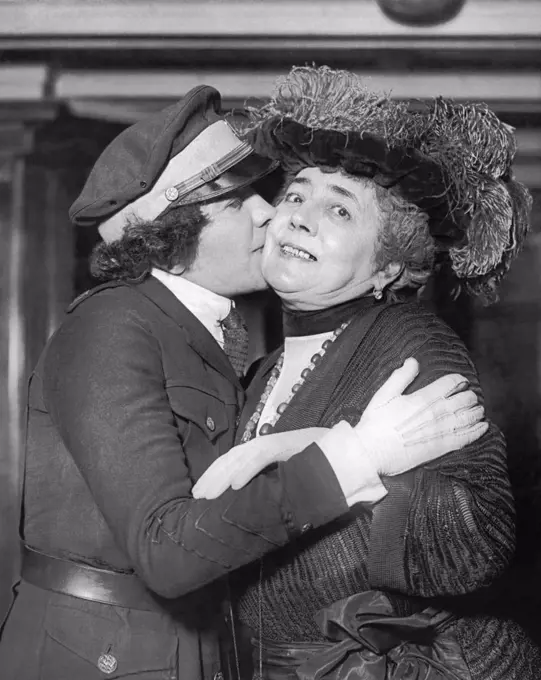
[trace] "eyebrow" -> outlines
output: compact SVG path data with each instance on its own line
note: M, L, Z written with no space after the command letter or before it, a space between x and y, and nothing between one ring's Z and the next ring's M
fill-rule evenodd
M330 189L335 193L339 195L343 196L355 202L356 205L360 207L359 201L357 197L354 193L339 185L330 185Z
M334 193L347 198L355 202L355 203L360 209L360 204L358 199L356 195L352 192L345 188L339 185L332 184L327 187ZM303 185L312 185L312 181L308 178L304 177L300 177L298 178L294 178L287 188L289 188L295 183Z

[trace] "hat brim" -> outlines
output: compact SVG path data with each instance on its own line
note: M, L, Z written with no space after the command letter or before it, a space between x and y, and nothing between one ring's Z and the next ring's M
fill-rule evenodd
M179 199L171 203L171 205L190 205L220 198L240 190L252 184L267 175L278 167L279 163L253 153L211 181L206 183Z
M287 171L295 174L307 167L321 167L341 169L350 175L366 177L385 188L395 187L403 198L417 206L428 215L430 231L438 246L445 250L450 246L463 243L465 236L465 226L462 221L462 215L451 210L448 200L448 191L445 179L438 163L415 148L403 146L390 147L385 138L378 134L367 132L361 133L353 131L348 133L332 129L313 129L289 118L271 117L249 131L248 140L258 153L274 158Z

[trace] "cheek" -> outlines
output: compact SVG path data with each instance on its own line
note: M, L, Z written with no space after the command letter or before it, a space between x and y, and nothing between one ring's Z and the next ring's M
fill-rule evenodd
M263 261L264 261L276 254L278 247L278 241L279 225L273 221L269 225L266 231L263 252Z
M351 237L351 234L337 232L331 229L322 243L322 248L323 258L328 266L332 266L341 267L353 260L357 258L358 248L356 239Z
M363 279L372 274L374 246L372 240L367 238L360 234L343 233L338 235L334 233L327 238L323 246L325 268L339 277L346 279L359 277Z
M276 213L269 223L267 229L267 237L276 238L278 234L282 231L289 220L289 216L287 211L285 210L283 206L279 206Z
M263 276L267 277L272 271L276 269L276 262L273 256L275 251L274 246L267 240L261 256L261 269Z

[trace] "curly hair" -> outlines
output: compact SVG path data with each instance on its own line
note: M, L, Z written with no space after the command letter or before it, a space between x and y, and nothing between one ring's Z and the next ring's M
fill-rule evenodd
M95 247L90 260L91 274L102 281L118 280L129 281L140 281L150 274L153 267L169 271L178 266L189 268L196 259L201 232L208 223L208 219L201 210L201 204L183 206L173 206L151 221L135 220L126 227L121 238L109 243L102 242Z
M436 243L429 230L429 218L427 214L405 199L393 188L387 189L368 179L362 180L373 186L381 220L380 234L375 257L375 266L381 269L391 263L398 263L402 267L400 275L383 291L388 300L398 300L416 293L420 295L434 271L436 250Z

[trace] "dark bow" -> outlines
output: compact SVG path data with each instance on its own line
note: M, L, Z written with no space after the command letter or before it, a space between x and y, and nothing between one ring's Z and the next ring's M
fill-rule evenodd
M427 608L410 616L402 617L396 616L389 598L382 591L368 591L339 601L319 612L318 623L326 638L334 643L325 647L308 658L295 670L300 680L407 680L471 680L471 675L462 656L461 649L452 631L453 615L448 612Z

